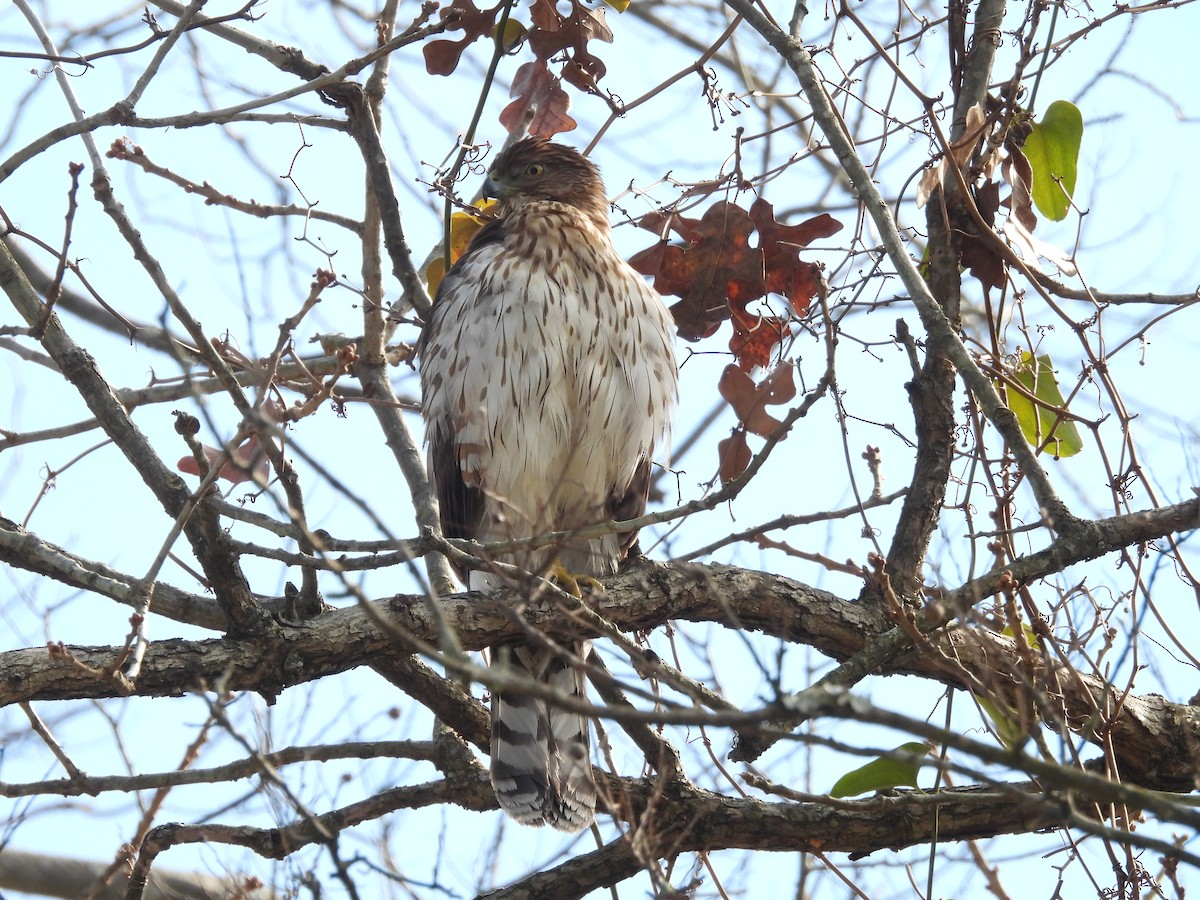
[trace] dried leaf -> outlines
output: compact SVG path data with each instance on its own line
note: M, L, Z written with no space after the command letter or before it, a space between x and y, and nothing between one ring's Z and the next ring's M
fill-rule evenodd
M1010 217L1003 224L1002 231L1024 261L1034 266L1038 265L1039 258L1045 259L1056 267L1063 275L1074 276L1078 274L1077 268L1065 251L1036 237L1014 218Z
M950 147L952 158L960 169L965 168L983 140L987 129L987 122L981 103L976 103L967 111L963 136Z
M787 403L796 397L797 391L794 379L794 370L791 364L780 364L759 384L759 391L765 395L767 404L778 405Z
M423 48L427 72L437 75L449 75L455 71L466 48L478 38L494 33L497 15L500 9L499 5L490 10L480 11L471 0L455 0L450 5L439 10L442 21L457 14L457 20L453 30L463 30L464 36L458 40L437 40L426 43Z
M237 447L220 469L218 477L235 484L258 480L265 481L270 474L270 466L257 435L253 435ZM195 458L191 456L185 456L178 461L177 468L184 473L200 476L200 468ZM224 455L224 450L203 445L202 449L210 464L214 463Z
M762 437L768 437L783 423L765 410L766 405L777 405L789 402L796 394L792 365L782 363L760 383L756 384L745 371L734 365L727 366L718 382L718 388L721 395L732 407L745 429Z
M570 105L570 96L562 89L559 77L553 75L544 61L539 60L522 64L513 79L510 95L516 98L500 113L499 121L511 134L526 129L530 134L548 138L560 133L572 130L577 127L577 123L567 112Z
M599 93L598 82L606 73L606 67L600 59L590 54L576 54L563 66L561 78L586 93Z
M916 194L916 205L918 209L923 208L934 191L940 187L943 181L945 169L945 161L943 160L935 166L930 166L925 169L919 182Z
M760 315L746 312L735 306L731 308L731 321L733 325L733 333L729 342L729 348L743 370L749 372L758 367L765 368L770 364L772 353L787 334L787 319L772 315Z
M1003 288L1007 271L1004 259L995 243L996 239L993 234L982 235L964 234L961 241L960 263L976 277L984 288ZM975 201L981 215L990 227L994 224L999 205L999 182L989 181L976 190Z
M747 305L772 293L786 297L796 315L802 315L822 286L821 266L800 260L800 250L814 240L835 234L843 226L826 214L795 225L777 223L770 204L759 198L748 212L726 200L712 204L700 219L656 213L645 216L638 224L661 235L670 229L683 239L683 244L660 243L638 253L629 261L639 272L652 277L658 292L683 298L671 308L681 337L695 341L712 334L725 318L735 318L735 335L731 346L745 370L768 363L771 346L762 346L768 336L782 337L782 319L750 312ZM757 247L749 239L757 232Z
M727 484L742 474L749 465L752 458L751 452L747 444L745 431L739 428L730 437L718 442L719 466L719 474L722 484Z
M597 82L607 72L604 63L589 51L588 42L594 40L611 43L613 36L605 21L604 10L600 8L592 9L578 3L573 3L570 15L564 17L551 2L538 2L533 9L535 28L529 33L529 45L539 60L545 62L561 54L567 56L562 71L562 78L585 92L594 93L598 91Z
M1002 165L1002 175L1012 188L1012 192L1007 202L1013 215L1027 231L1032 232L1037 224L1037 218L1033 211L1032 195L1029 188L1032 183L1032 171L1028 160L1020 150L1013 148Z
M534 0L530 8L531 21L535 27L544 31L553 32L560 30L563 17L558 13L554 0Z

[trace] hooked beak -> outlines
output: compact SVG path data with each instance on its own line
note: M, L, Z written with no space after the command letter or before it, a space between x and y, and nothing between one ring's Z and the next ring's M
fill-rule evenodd
M494 180L490 171L486 176L481 189L481 195L483 199L498 199L505 193L506 185L501 181Z

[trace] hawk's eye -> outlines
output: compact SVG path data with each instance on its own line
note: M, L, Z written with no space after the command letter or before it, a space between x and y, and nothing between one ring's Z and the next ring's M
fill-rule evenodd
M535 177L540 175L544 172L545 166L539 163L532 163L526 167L525 172L526 175Z

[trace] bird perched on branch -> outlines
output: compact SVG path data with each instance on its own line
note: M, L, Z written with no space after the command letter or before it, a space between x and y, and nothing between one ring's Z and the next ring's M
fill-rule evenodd
M529 137L500 153L489 171L484 194L496 197L499 218L484 227L440 284L419 350L429 461L445 536L488 542L518 539L638 517L645 510L654 454L666 440L678 390L671 317L659 295L624 261L612 244L605 190L596 166L572 148ZM585 717L543 698L508 690L492 694L491 779L502 809L520 822L578 832L592 822L596 800ZM571 593L612 573L636 544L636 532L609 533L503 557L531 572L548 575ZM520 642L493 649L493 665L507 664L552 687L557 697L583 697L587 642L579 642L568 655L543 644ZM500 579L482 570L468 575L471 589L495 589Z

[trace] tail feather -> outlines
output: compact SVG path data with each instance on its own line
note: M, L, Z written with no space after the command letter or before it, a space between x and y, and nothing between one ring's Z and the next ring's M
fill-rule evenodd
M528 826L546 824L563 831L574 832L586 828L594 818L596 791L590 764L587 721L584 716L527 695L495 691L492 699L491 780L501 806L508 815ZM583 675L547 650L518 647L511 654L511 661L564 696L584 696ZM586 644L579 648L583 656L587 651Z

